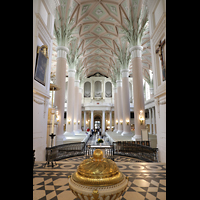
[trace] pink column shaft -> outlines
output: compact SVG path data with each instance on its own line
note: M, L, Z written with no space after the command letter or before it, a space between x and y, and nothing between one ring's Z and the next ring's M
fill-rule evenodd
M64 129L63 127L64 123L64 112L65 94L65 85L66 67L66 58L60 57L57 58L56 76L56 86L57 84L59 88L60 86L60 90L56 91L55 94L55 106L58 106L58 110L59 118L60 118L58 124L57 131L57 135L58 137L63 135Z
M132 67L133 85L134 103L134 111L135 129L135 136L133 136L137 139L141 139L141 129L144 129L145 127L145 114L144 103L143 84L142 63L141 56L142 52L141 54L143 48L140 46L135 46L130 49L132 52ZM139 119L140 110L144 111L143 112L143 115L142 113L144 120L142 126Z
M123 114L123 131L122 135L129 134L131 134L130 121L130 110L129 93L129 87L128 74L128 70L122 70L122 98L123 96L122 100ZM129 122L128 126L127 124L127 119Z
M78 110L79 95L78 96L79 92L79 88L77 84L78 84L76 80L75 82L75 87L74 91L75 95L74 108L74 131L77 131L78 129L78 116L79 108Z
M116 120L118 120L118 108L117 101L118 97L117 96L117 89L115 86L115 90L113 91L115 91L114 96L114 119L115 117L114 122L115 131L119 130L118 129L118 125L116 124Z
M118 133L122 133L123 129L123 122L121 125L120 121L123 121L123 115L122 100L122 91L121 91L122 89L121 84L122 86L122 82L121 80L117 80L117 90L118 96L117 94L118 98L117 102L118 106Z
M79 88L79 101L78 106L79 110L78 115L78 121L80 121L78 125L78 130L81 131L82 116L82 108L81 104L82 100L82 91L81 93L82 89Z
M73 133L74 119L74 108L75 94L74 85L75 77L74 79L75 75L75 70L68 70L68 85L67 102L67 124L66 129L67 133L72 133L73 135L74 131ZM70 124L68 124L68 121L70 118L71 120Z

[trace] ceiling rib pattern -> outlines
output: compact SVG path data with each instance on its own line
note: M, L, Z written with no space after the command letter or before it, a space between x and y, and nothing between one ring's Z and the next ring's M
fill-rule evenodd
M79 53L82 53L81 58L85 73L87 77L98 72L108 77L112 75L112 67L116 61L115 53L117 53L117 49L121 47L121 39L123 35L123 30L119 27L122 25L126 27L128 18L127 17L128 10L129 0L72 0L71 8L70 12L70 23L73 23L72 27L76 27L73 32L73 35L79 38ZM143 61L143 71L144 79L148 82L149 76L149 69L151 69L151 56L150 41L149 30L147 29L144 35L142 40L143 52L142 63ZM56 50L57 43L55 38L53 41L52 67L51 72L55 75L56 67L56 59L57 55ZM130 70L131 68L131 61L130 63Z

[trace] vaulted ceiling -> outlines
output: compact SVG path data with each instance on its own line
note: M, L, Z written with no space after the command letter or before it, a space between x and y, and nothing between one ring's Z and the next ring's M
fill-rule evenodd
M86 77L90 76L98 72L106 76L112 76L111 71L111 66L113 66L116 61L114 53L121 46L123 33L122 28L121 30L120 25L126 26L127 22L127 15L129 7L129 0L72 0L70 14L70 19L72 24L76 27L73 32L75 36L79 38L79 52L82 53L81 60L82 58L82 66L84 66ZM143 73L144 79L149 80L149 69L151 69L151 58L150 41L149 30L147 30L144 35L142 40L143 52L142 60L143 64ZM51 71L53 75L56 70L56 59L57 55L56 50L57 43L55 37L53 41L52 66ZM130 70L130 74L132 73ZM131 64L130 67L131 70ZM66 73L67 76L67 70Z

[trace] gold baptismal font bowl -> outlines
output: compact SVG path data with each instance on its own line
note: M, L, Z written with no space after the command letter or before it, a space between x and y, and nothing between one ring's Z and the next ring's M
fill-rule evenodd
M75 196L82 200L114 200L120 197L126 189L128 184L128 177L121 173L118 168L115 162L109 159L103 158L103 153L100 149L96 149L93 153L93 157L85 160L77 167L77 171L70 176L69 177L69 186L71 190Z

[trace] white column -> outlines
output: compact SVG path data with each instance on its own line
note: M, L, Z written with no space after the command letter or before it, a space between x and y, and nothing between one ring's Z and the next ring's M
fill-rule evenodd
M90 130L93 129L94 119L94 111L92 109L91 114L91 126Z
M132 140L136 141L137 140L141 140L141 129L145 129L145 116L144 101L143 86L143 82L142 63L142 59L141 59L143 47L141 46L134 46L130 48L130 51L132 55L132 67L133 85L134 103L134 112L135 130L135 134L132 138ZM140 111L142 111L141 115L143 118L144 119L142 125L139 119Z
M60 88L60 90L56 91L55 94L55 106L59 107L58 108L58 113L60 120L59 120L57 129L56 138L57 141L56 144L62 144L65 139L66 139L64 135L63 136L64 130L64 112L65 94L65 90L66 64L66 56L68 51L69 51L66 47L62 46L58 46L56 49L57 53L57 58L56 77L56 86L57 84Z
M112 109L110 112L110 131L112 131Z
M78 120L79 106L78 107L79 101L79 84L80 80L75 80L75 84L74 82L75 87L74 92L75 96L74 107L74 130L73 128L74 133L78 133L79 132L78 129Z
M152 121L151 108L149 108L149 112L150 126L150 134L152 134Z
M120 135L123 131L123 115L122 100L122 90L121 92L122 88L122 80L118 80L116 81L117 83L117 92L118 90L117 94L118 93L117 97L118 97L117 103L118 107L117 105L118 109L118 129L117 133L120 133Z
M79 121L78 127L78 131L81 132L82 130L81 131L82 119L82 91L83 91L81 87L79 87L79 101L78 106L79 110L78 115L78 123Z
M118 109L117 105L118 107L117 101L118 97L117 96L117 87L115 87L114 90L114 119L115 117L114 121L114 125L115 129L114 132L117 132L118 130L118 124L117 126L116 121L118 121Z
M123 116L123 133L122 131L121 135L132 135L131 131L130 122L130 110L129 93L129 83L128 79L129 73L128 69L123 69L122 71L121 69L122 77L122 98L123 96L122 100Z
M105 131L105 111L102 111L102 127L101 128L103 134Z
M154 111L155 107L152 108L153 124L153 134L155 134L155 112Z
M74 69L68 69L68 83L67 106L67 113L66 126L66 130L65 135L69 136L74 135L73 126L74 128L74 110L75 94L75 89L74 85L75 79L75 74L76 70Z
M86 111L84 111L84 131L86 131Z

